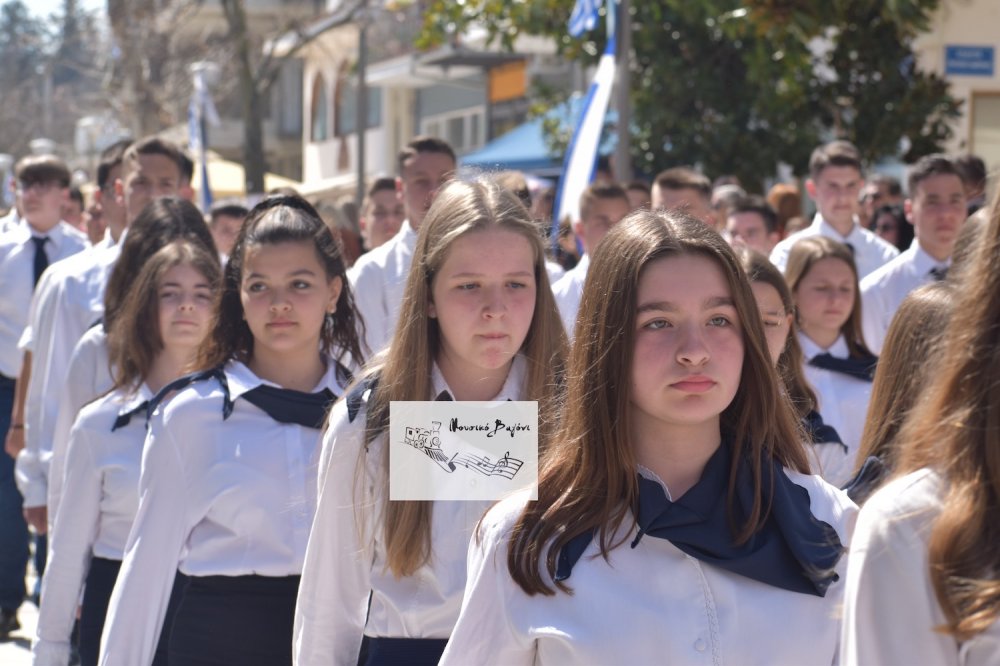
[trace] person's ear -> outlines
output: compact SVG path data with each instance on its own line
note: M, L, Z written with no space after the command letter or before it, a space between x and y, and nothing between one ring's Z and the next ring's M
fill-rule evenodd
M817 190L815 182L811 178L806 180L805 185L806 190L811 199L816 199L816 194Z

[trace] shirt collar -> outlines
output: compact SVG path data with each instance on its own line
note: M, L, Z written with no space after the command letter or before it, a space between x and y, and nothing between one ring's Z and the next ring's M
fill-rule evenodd
M912 264L917 274L923 276L927 274L934 268L946 268L951 266L951 256L945 262L940 262L927 253L920 245L918 239L914 238L907 252L912 254Z
M851 230L846 237L842 236L835 228L824 219L818 211L815 215L812 227L822 235L842 243L849 243L856 247L864 240L860 225L858 223L856 217L853 221Z
M225 365L224 372L228 383L230 400L234 401L248 391L261 385L267 385L279 388L283 388L276 384L258 377L243 363L239 361L233 360ZM325 388L329 389L337 396L343 395L345 388L338 378L337 363L330 359L327 364L326 371L317 384L309 393L318 392Z
M415 249L418 233L411 225L408 219L403 221L403 222L396 236L403 245L411 250Z
M493 401L503 401L508 400L515 401L520 400L523 393L523 385L527 369L527 362L522 354L517 354L513 361L504 384L497 395L492 398ZM453 397L454 393L447 384L437 364L434 363L431 375L431 382L433 397L435 398L444 392Z
M46 245L46 251L49 257L54 256L54 252L58 251L66 234L65 229L66 223L60 222L47 232L43 233L34 230L28 222L22 218L17 225L10 229L17 241L25 245L32 244L32 237L46 237L49 239Z
M155 395L144 382L134 390L130 392L127 396L123 396L119 402L118 417L132 412L143 403L151 400Z
M838 336L835 342L827 349L822 348L801 331L798 332L799 339L804 355L807 360L824 353L828 353L835 357L846 358L849 356L849 349L843 335Z

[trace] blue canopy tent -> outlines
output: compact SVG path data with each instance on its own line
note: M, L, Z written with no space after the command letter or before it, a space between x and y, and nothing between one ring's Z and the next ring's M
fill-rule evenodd
M554 108L545 115L534 118L497 137L478 150L459 158L459 166L488 170L516 170L540 176L557 177L562 173L563 155L551 155L544 135L543 126L544 118L556 118L567 131L576 125L577 118L582 109L582 96L575 94L569 101ZM608 155L613 152L617 134L607 129L599 150L601 155ZM612 109L605 117L606 124L613 125L616 115Z

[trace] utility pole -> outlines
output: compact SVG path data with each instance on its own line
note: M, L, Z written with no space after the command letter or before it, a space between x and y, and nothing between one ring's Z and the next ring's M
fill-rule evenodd
M633 179L630 150L629 131L631 124L631 113L630 92L631 84L630 69L631 33L630 0L618 0L618 26L615 83L615 105L617 113L617 143L615 151L615 178L623 184Z
M367 32L369 21L368 0L362 0L358 13L359 21L359 33L357 69L357 94L356 107L357 155L356 190L355 201L357 209L360 213L366 193L365 177L366 173L366 139L367 117L368 113L366 79L367 51Z

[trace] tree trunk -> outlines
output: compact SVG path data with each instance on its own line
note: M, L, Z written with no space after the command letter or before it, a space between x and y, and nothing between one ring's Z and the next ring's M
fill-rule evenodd
M264 176L266 168L263 139L262 96L255 79L251 56L251 43L247 28L244 0L221 0L230 30L229 37L235 49L244 127L244 147L243 164L245 171L245 187L248 195L264 192Z

